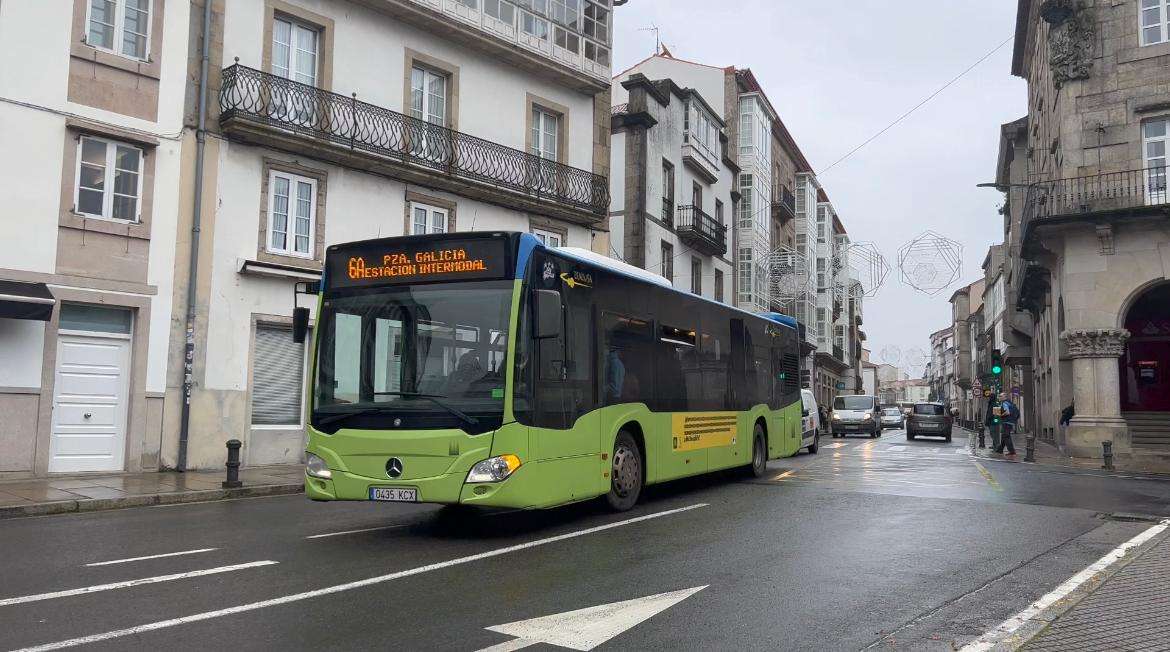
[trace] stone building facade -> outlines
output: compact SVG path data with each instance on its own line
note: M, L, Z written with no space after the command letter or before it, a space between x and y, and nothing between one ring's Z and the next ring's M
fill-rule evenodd
M1012 72L1028 82L1028 116L1002 128L998 180L1008 197L1005 213L1005 342L1008 363L1019 365L1030 379L1036 415L1034 428L1074 456L1100 457L1102 441L1111 441L1116 452L1132 456L1170 454L1170 255L1170 196L1167 191L1166 152L1170 138L1170 9L1160 0L1020 0ZM1057 424L1061 408L1075 401L1076 416L1066 430Z

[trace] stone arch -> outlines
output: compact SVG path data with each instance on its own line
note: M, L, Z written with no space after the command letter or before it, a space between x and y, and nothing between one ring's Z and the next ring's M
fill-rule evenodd
M1135 287L1123 300L1120 305L1117 315L1117 328L1125 328L1128 316L1130 311L1138 301L1145 297L1148 292L1157 288L1163 285L1170 285L1170 279L1166 278L1155 278Z
M1122 412L1170 414L1170 281L1162 280L1147 284L1125 301L1119 315L1120 327L1130 333L1119 360L1120 401Z

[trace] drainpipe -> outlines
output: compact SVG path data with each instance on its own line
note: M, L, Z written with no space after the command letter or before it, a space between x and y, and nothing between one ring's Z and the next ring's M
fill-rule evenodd
M177 471L186 471L190 420L190 403L193 387L193 367L195 343L195 327L197 300L198 261L200 242L204 163L206 139L207 95L208 71L209 67L213 0L204 0L203 30L201 40L201 51L198 106L198 125L196 135L197 145L195 167L195 179L186 310L185 345L183 365L183 400L181 412Z

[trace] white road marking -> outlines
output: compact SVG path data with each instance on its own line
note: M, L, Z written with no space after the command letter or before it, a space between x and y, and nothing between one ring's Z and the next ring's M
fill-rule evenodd
M15 652L36 652L59 649L104 641L163 629L310 599L331 594L364 587L490 558L657 518L680 513L708 506L706 502L689 506L657 512L616 522L492 550L467 556L365 579L217 610L81 637L24 648Z
M888 448L889 451L894 452L901 452L905 451L907 447L904 445L890 445Z
M607 604L500 625L492 626L485 629L518 638L483 649L478 652L506 652L541 643L582 651L589 651L707 587L705 585L696 587Z
M962 648L960 652L981 652L989 650L1012 635L1030 620L1048 607L1067 596L1081 585L1090 580L1127 555L1130 550L1141 545L1163 531L1170 527L1170 518L1147 529L1119 546L1026 608Z
M145 556L98 562L85 564L85 566L90 567L102 566L133 562L153 559L196 554L218 550L218 548L205 548Z
M0 599L0 607L92 593L149 584L185 579L240 570L250 568L277 564L278 562L270 560L259 561L168 575L151 577L66 590L27 596Z
M410 524L400 524L398 525L384 526L367 528L342 531L312 535L304 537L306 539L314 539L331 537L345 535L392 529L406 527Z

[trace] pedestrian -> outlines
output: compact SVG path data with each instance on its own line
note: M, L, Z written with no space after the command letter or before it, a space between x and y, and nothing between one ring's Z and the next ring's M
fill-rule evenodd
M1000 393L1000 434L999 441L995 450L996 453L1003 453L1006 444L1008 455L1012 457L1016 455L1012 439L1012 435L1018 423L1020 415L1019 409L1013 401L1006 394Z
M998 433L998 429L996 425L996 413L999 405L995 397L991 396L984 411L984 421L983 419L984 430L991 435L993 449L997 447L999 442Z
M823 405L818 406L818 413L821 430L831 430L831 424L829 412L827 406Z
M1059 423L1060 426L1068 426L1075 415L1075 400L1065 407L1060 414Z

